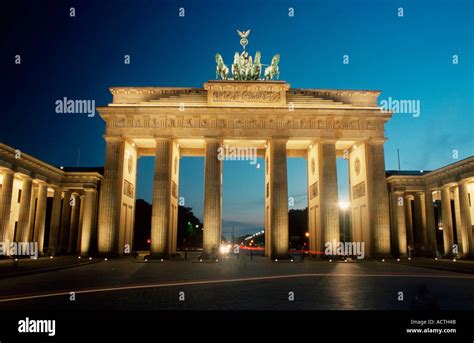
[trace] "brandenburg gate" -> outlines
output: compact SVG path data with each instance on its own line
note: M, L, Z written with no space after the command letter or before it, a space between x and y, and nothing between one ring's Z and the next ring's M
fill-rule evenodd
M303 157L307 160L310 251L322 251L324 242L339 241L338 186L336 168L336 157L345 157L350 165L350 189L353 220L353 240L365 242L366 256L382 256L390 254L389 206L384 165L384 123L391 117L391 113L384 113L377 105L378 91L311 89L291 89L289 83L278 81L280 56L275 54L270 65L263 70L258 51L253 59L245 50L249 31L239 32L243 49L241 54L236 52L231 69L233 79L229 78L229 70L220 54L216 55L216 76L221 80L207 81L202 88L154 87L112 87L113 102L97 109L106 124L106 160L99 205L98 248L101 254L122 253L125 246L131 245L134 216L137 157L142 156L155 156L151 234L151 257L162 258L176 253L179 175L180 157L185 156L205 156L203 255L210 254L221 242L222 182L222 161L218 159L218 147L225 146L257 148L258 156L265 158L265 223L266 255L273 258L289 256L287 157Z
M234 80L227 79L229 70L224 64L221 55L216 56L218 76L223 79L205 82L203 88L154 87L112 87L113 102L97 109L106 124L106 161L100 200L98 231L99 252L104 254L121 253L126 243L131 245L135 196L137 157L142 156L155 156L151 238L151 256L162 257L176 253L179 175L180 156L205 156L203 254L209 254L221 241L222 163L217 157L217 149L224 145L239 147L254 147L265 160L265 223L266 255L273 258L288 256L288 194L287 157L303 157L307 160L310 250L322 251L324 242L339 241L338 186L336 168L336 157L346 157L350 166L350 193L353 218L353 240L365 242L366 256L390 255L389 207L384 164L384 123L391 118L391 113L385 113L376 105L379 91L310 89L292 89L288 83L272 79L277 72L279 56L275 56L270 67L265 69L265 79L248 77L243 72L248 56L245 50L241 55L236 54L232 68ZM261 60L258 51L253 65Z

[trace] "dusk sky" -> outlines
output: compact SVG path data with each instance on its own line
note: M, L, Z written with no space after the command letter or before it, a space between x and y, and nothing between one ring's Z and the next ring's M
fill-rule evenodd
M280 78L295 88L382 90L379 99L420 100L421 111L418 117L405 113L395 114L386 126L386 169L397 169L397 147L400 151L402 169L432 170L474 154L473 0L439 1L435 0L313 1L155 1L94 1L13 1L9 6L2 3L1 25L1 73L2 121L0 128L0 141L56 166L77 166L77 148L80 147L80 166L102 166L105 158L105 124L98 114L91 118L84 114L56 114L55 101L62 98L95 100L98 107L111 102L110 86L163 86L202 87L203 83L215 77L215 53L220 52L228 66L232 63L234 52L241 50L236 29L251 29L247 50L252 54L261 50L263 63L269 63L275 52L281 55ZM251 233L262 229L264 221L264 167L259 169L247 162L224 161L223 192L223 226L224 236L234 224L238 233ZM204 158L182 158L179 193L202 220ZM289 196L295 197L295 208L306 208L306 160L288 159ZM152 157L143 157L138 162L137 196L151 201L154 161ZM338 160L338 177L341 199L348 199L347 160ZM69 17L69 7L76 7L76 18ZM131 65L124 64L124 55L130 55ZM21 65L15 65L15 55L21 55ZM179 17L179 7L184 7L185 17ZM343 64L343 55L348 55L350 64ZM288 16L290 7L294 9L294 17ZM399 7L403 7L403 17L398 16ZM458 63L453 64L453 55L457 55Z

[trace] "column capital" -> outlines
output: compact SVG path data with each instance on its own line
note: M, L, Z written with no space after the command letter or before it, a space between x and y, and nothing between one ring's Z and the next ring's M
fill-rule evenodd
M103 137L106 142L120 142L124 141L124 138L121 136L114 136L104 135Z
M157 142L172 142L173 138L174 137L168 136L155 136L153 137L156 143Z
M471 182L474 182L474 179L466 178L464 179L462 179L458 181L457 182L458 185L462 185L467 184Z
M5 168L1 168L0 171L1 174L12 175L15 173L12 169Z
M400 195L405 196L405 190L403 189L394 189L392 192L397 195Z
M222 141L223 141L221 137L207 136L205 136L204 139L206 142L215 142L222 143Z
M33 181L36 181L37 185L40 186L46 186L47 188L48 184L46 181L40 179L36 179Z
M378 138L371 138L367 140L367 143L370 144L384 144L387 139L386 137L382 137Z
M18 176L22 181L27 180L31 180L32 182L33 178L29 175L28 175L21 173L15 173L15 176Z
M287 143L289 139L289 137L285 137L287 136L283 137L272 137L267 140L270 142L282 142Z
M337 140L335 139L319 139L321 140L317 140L316 143L323 144L336 144Z
M450 183L443 184L441 185L441 189L448 189L448 190L454 186L452 182L448 182Z

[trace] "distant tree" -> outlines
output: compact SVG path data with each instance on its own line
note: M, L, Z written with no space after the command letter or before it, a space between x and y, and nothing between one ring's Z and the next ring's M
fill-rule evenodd
M195 216L194 216L192 208L181 206L178 207L178 223L177 246L182 248L184 237L186 240L186 246L189 248L201 248L203 240L203 226L200 220ZM151 227L152 205L142 199L137 199L135 209L134 242L134 250L149 250L151 245L147 242L151 239Z
M143 199L136 199L135 210L134 233L134 250L149 250L149 245L147 241L151 236L151 222L152 206L147 202Z
M203 225L199 219L193 214L193 209L189 207L179 206L178 211L178 226L177 243L178 247L183 248L184 239L186 239L186 248L202 248L203 242Z
M303 245L305 240L305 234L308 230L307 215L307 208L303 209L293 209L289 210L288 216L289 234L291 244L295 246L295 247Z

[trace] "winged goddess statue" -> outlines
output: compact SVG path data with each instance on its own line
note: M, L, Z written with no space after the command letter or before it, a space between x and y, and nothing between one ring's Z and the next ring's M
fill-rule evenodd
M245 48L248 44L248 40L247 38L250 32L250 29L249 29L245 31L243 31L237 30L237 32L241 38L240 43L242 46L245 51Z

